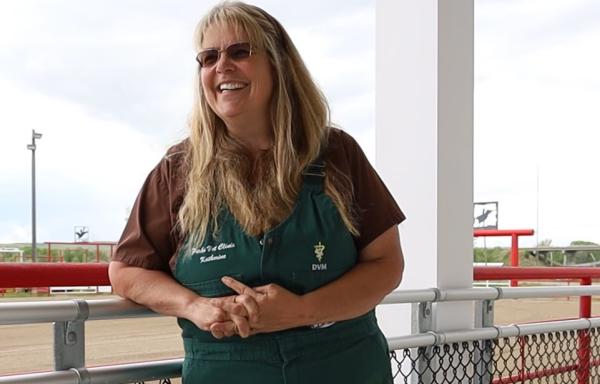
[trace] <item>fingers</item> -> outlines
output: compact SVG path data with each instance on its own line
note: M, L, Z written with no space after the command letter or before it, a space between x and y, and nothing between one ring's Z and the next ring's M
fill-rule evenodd
M246 318L241 316L232 315L231 317L235 327L234 331L240 336L243 338L250 336L251 330L250 326Z
M212 331L211 329L211 332L212 336L218 339L220 339L224 337L225 337L224 333L220 331Z
M232 321L217 322L213 323L209 328L209 330L214 337L218 339L225 337L230 337L236 334L243 338L246 338L255 333L250 327L248 323L246 318L239 316L232 316Z
M220 339L224 337L230 337L236 334L236 324L232 321L226 321L224 322L216 322L210 325L209 330L214 338Z
M251 323L256 323L259 321L259 317L260 313L259 306L257 301L254 297L246 295L239 295L234 298L235 303L239 303L239 304L243 305L244 309L246 313L246 318L248 318Z
M248 312L245 305L241 301L236 303L236 298L239 296L229 296L227 297L211 299L211 303L215 306L226 312L226 313L246 317L248 317Z
M257 298L257 292L256 292L251 288L236 280L230 277L226 276L221 279L224 285L225 285L237 292L237 293L241 295L244 294L250 296L254 298Z
M240 316L246 318L250 323L257 324L260 318L260 314L259 305L255 299L246 295L237 295L219 299L214 301L214 305L221 309L229 316Z

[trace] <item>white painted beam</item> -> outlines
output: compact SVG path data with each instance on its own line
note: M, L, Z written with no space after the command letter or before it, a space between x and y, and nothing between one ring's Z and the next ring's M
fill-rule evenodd
M440 288L463 288L472 286L473 126L473 0L377 0L376 7L376 166L408 218L401 226L401 235L406 262L403 289ZM472 326L473 312L471 303L437 303L434 308L434 329L444 331L462 329ZM379 321L388 337L410 333L410 308L404 305L397 308L380 308Z

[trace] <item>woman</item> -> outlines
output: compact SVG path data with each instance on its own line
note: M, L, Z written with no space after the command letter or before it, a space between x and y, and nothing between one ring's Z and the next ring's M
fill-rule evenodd
M329 127L327 103L311 78L294 45L280 23L262 9L239 2L225 2L213 8L199 23L196 34L200 85L190 123L190 138L171 148L144 183L108 270L116 293L164 314L178 317L186 353L182 375L184 383L392 383L386 340L378 328L373 309L383 297L399 284L404 266L397 227L404 216L354 140L342 131Z

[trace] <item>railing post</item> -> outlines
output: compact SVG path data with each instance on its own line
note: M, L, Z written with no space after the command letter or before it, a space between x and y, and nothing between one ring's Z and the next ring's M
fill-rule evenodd
M429 302L412 303L412 333L415 334L428 332L433 330L433 324L432 303ZM433 346L423 348L423 354L418 354L418 350L416 351L418 360L417 363L417 372L412 374L411 381L414 384L429 384L433 383L433 373L435 368L431 359Z
M89 308L87 303L83 300L73 300L77 307L77 314L76 319L70 321L54 322L54 360L55 370L65 370L73 368L81 368L85 367L85 331L84 327L85 321L89 316Z
M490 340L482 340L481 353L479 350L475 351L474 361L476 362L475 370L479 379L478 384L490 384L492 381L491 372L493 372L493 342ZM475 328L481 328L492 327L494 324L494 300L482 300L475 303L475 320L474 322Z
M518 235L514 232L511 237L512 237L511 246L511 266L516 267L520 266L519 265L518 240ZM518 280L511 280L510 283L510 287L514 287L518 286Z
M578 360L577 379L578 384L589 384L590 368L590 329L578 331L579 344L578 353ZM591 296L580 296L580 318L591 318ZM582 278L580 284L583 285L591 285L591 277Z

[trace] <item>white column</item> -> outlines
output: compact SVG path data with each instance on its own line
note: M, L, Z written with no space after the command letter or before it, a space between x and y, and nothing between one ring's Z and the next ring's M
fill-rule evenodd
M401 238L406 261L406 268L400 289L439 288L463 288L472 286L473 134L473 0L376 0L376 167L407 216L407 220L401 226ZM473 315L472 302L434 305L434 327L440 331L471 327ZM380 323L387 336L410 334L410 305L383 306L378 310Z

